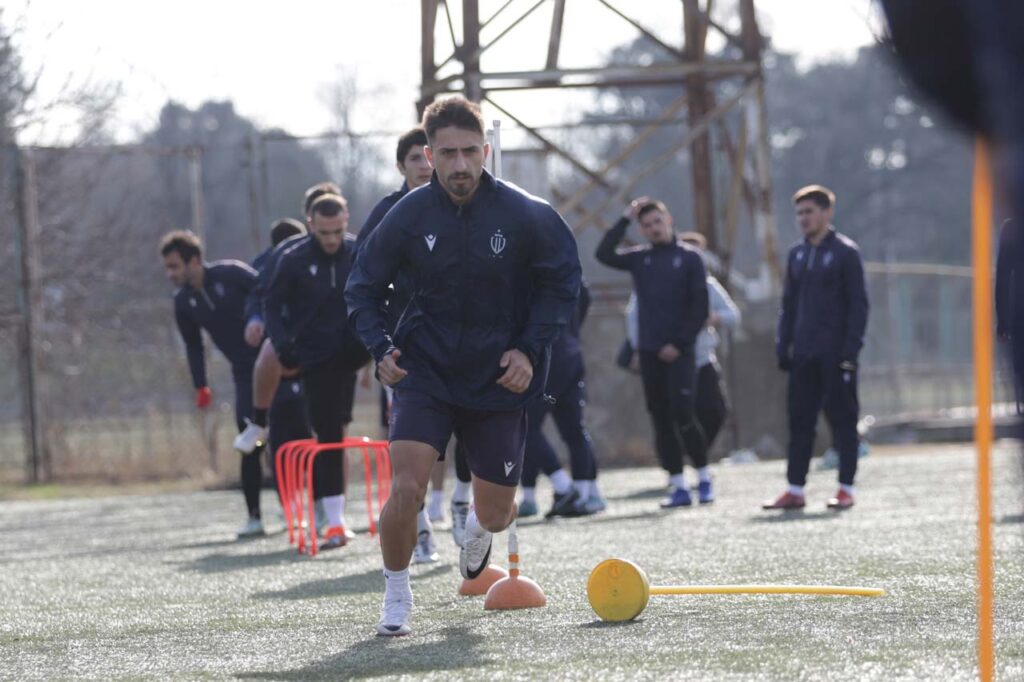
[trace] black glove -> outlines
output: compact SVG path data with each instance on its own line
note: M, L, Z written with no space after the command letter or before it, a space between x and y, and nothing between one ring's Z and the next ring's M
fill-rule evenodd
M278 360L283 367L288 370L293 370L299 367L300 363L297 350L294 345L289 343L282 346L274 346Z
M792 364L791 358L787 355L777 355L777 362L779 370L786 372L790 371Z
M627 338L623 343L618 352L616 358L616 364L623 369L629 370L631 366L634 355L634 350L629 340Z

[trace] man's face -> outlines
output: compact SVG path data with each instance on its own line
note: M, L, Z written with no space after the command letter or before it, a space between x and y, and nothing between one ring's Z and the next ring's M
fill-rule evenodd
M805 237L814 237L821 234L830 225L832 217L832 208L824 209L812 200L804 200L796 203L795 210L798 224L801 231Z
M336 216L329 217L316 213L312 215L309 226L310 232L318 242L325 253L332 255L338 251L342 244L346 233L349 215L348 208L344 207Z
M639 219L641 234L653 244L666 244L672 242L674 238L673 222L671 214L657 209L646 211Z
M196 276L196 270L201 268L201 259L193 257L186 263L177 251L173 251L163 257L165 273L169 281L176 287L182 287L193 282Z
M431 175L433 170L428 160L423 146L413 146L407 153L403 162L398 164L398 169L402 174L409 188L414 189L425 184L430 181Z
M490 148L485 142L482 134L450 126L436 131L431 145L425 149L428 159L436 170L440 182L455 202L460 204L468 200L473 194L478 186Z

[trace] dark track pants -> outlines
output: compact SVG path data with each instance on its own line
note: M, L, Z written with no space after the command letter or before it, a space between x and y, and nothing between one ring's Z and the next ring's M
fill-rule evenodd
M260 493L262 485L262 470L261 461L263 454L262 446L249 455L240 455L240 478L248 514L252 518L261 518L260 501ZM246 425L245 419L251 415L253 398L252 389L252 373L250 366L249 371L232 372L235 391L235 406L236 425L239 432L243 431Z
M833 433L834 443L839 455L839 483L853 486L857 468L859 444L857 430L859 407L856 372L845 372L840 369L838 360L814 358L794 358L789 374L787 403L790 436L787 477L790 485L805 486L814 443L818 416L823 408Z
M729 409L720 371L716 363L710 362L697 369L696 405L695 409L696 417L704 432L706 441L707 449L710 450L726 419Z
M357 373L346 368L350 363L344 362L344 356L340 353L325 361L302 368L302 379L309 421L319 443L338 443L344 438L344 427L352 421L352 413ZM314 463L314 498L319 499L342 494L344 487L343 454L342 450L331 450L318 455Z
M671 475L683 473L683 444L694 467L701 468L707 465L707 441L703 430L697 419L695 408L696 372L693 346L682 349L678 358L672 363L661 362L654 351L640 351L640 365L646 403L655 433L655 446L661 466Z

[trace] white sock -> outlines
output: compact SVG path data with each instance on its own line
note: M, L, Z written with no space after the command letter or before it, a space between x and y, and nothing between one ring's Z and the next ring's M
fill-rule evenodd
M804 496L804 486L798 486L790 484L788 487L788 493L799 496Z
M436 516L441 512L443 501L443 490L431 490L430 504L429 507L432 513Z
M475 509L471 509L467 517L465 531L467 538L471 537L476 538L482 538L487 536L490 533L480 525L475 512Z
M522 489L522 494L521 501L528 503L536 503L536 491L535 487L527 487L523 486Z
M429 515L425 507L422 506L417 516L417 534L424 532L432 532L432 525L429 519Z
M855 491L853 485L840 484L840 489L853 497Z
M468 503L470 499L471 487L471 482L464 482L457 479L452 496L452 503Z
M682 489L686 487L683 475L682 473L670 475L669 482L672 487L676 489Z
M591 481L590 482L590 493L591 497L599 498L603 497L599 489L598 484L596 479Z
M573 481L564 469L559 469L549 476L550 481L556 494L561 495L569 492L573 485Z
M383 572L385 579L385 595L411 595L410 578L409 568L398 571L391 571L385 568Z
M580 480L582 481L574 481L573 486L575 489L580 500L585 500L589 499L591 486L591 481Z
M323 504L329 527L345 526L344 510L345 506L345 495L337 495L335 496L326 496L322 498Z
M705 466L698 469L698 477L700 482L711 482L711 473L710 466Z

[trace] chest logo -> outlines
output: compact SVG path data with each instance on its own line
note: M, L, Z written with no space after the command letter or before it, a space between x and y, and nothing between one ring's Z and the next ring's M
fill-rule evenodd
M309 271L312 276L316 276L317 272L318 272L318 268L317 264L311 264L309 267Z
M190 306L194 308L197 307L197 302L195 298L190 296L189 300Z
M424 237L429 251L433 252L432 251L435 245L437 239L436 235L431 234Z
M649 255L645 256L643 262L645 266L649 266L651 262L651 259Z
M804 252L802 251L798 251L795 257L797 261L802 261L804 257Z
M293 394L298 395L300 392L300 386L298 382L292 384L292 390Z
M223 284L217 281L214 286L214 290L218 297L223 298L225 294L225 290Z
M495 256L500 255L506 247L507 241L500 229L490 238L490 244L492 251Z
M676 256L673 260L673 266L676 270L677 269L681 268L682 266L683 261L682 256Z
M833 259L833 253L830 251L824 254L823 259L823 264L826 268L832 263Z

